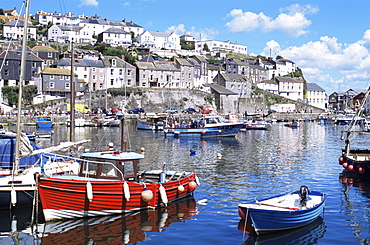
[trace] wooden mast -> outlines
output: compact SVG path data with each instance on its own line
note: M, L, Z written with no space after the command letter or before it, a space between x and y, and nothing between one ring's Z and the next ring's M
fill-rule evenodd
M21 139L20 141L21 133L20 125L21 123L21 114L22 94L22 90L24 81L26 65L27 43L28 26L29 10L29 0L26 0L26 7L23 30L22 48L21 63L21 71L19 81L18 107L17 120L17 126L16 143L15 162L15 166L13 170L13 175L18 175L19 162L20 154L20 149Z
M72 39L71 46L71 67L70 86L71 91L70 98L70 142L74 142L74 138L75 114L75 90L74 71L74 44Z

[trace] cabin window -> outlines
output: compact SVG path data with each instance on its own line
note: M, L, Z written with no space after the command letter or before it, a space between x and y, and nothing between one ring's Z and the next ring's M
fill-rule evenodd
M82 173L87 175L97 175L98 165L98 163L85 162L83 168Z
M124 170L124 176L134 176L135 173L133 167L133 162L131 161L125 161L121 163L123 164L122 165Z
M104 176L109 177L118 177L118 172L116 168L112 165L113 164L115 164L115 160L110 160L106 159L105 162L108 162L113 163L111 164L109 164L103 163L102 165L101 176L104 177Z

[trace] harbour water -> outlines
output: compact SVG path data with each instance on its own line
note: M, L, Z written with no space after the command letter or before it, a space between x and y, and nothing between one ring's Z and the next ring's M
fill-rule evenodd
M145 159L141 162L140 169L162 169L164 162L168 170L195 171L201 180L201 185L196 190L193 197L157 210L132 214L127 216L121 215L55 222L43 224L42 217L38 218L40 225L32 231L28 224L30 220L30 210L20 210L15 212L1 211L0 244L244 244L369 244L370 240L369 218L370 214L370 182L342 174L343 169L337 162L344 143L340 138L341 133L347 127L338 125L319 125L313 122L304 122L301 128L295 129L289 128L277 123L268 131L253 131L239 132L235 138L206 139L202 140L194 138L165 138L162 133L136 130L133 123L126 126L127 148L140 153L141 148L145 148ZM257 237L242 232L243 228L237 212L238 203L299 189L300 185L307 185L309 189L325 192L328 196L324 213L321 218L308 226L286 232ZM120 135L119 128L76 128L75 135L76 140L91 139L90 149L104 149L111 140L118 147L120 143ZM67 140L68 128L64 125L56 125L51 139L39 139L35 142L42 148ZM196 154L190 154L190 150L195 150ZM364 139L363 143L370 143Z

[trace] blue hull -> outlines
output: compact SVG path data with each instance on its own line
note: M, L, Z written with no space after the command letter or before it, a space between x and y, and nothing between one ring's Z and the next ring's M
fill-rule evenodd
M318 218L323 211L326 199L326 195L320 192L315 191L311 191L310 196L323 196L321 203L311 208L304 209L300 210L290 210L284 211L272 210L249 208L244 208L239 206L239 210L246 218L247 216L247 221L251 223L256 233L260 235L261 234L285 230L301 227L310 224ZM295 192L292 194L299 194L299 191ZM283 196L286 194L275 196L275 197Z
M52 128L53 124L52 122L42 121L44 122L37 122L37 126L40 128Z
M165 129L164 132L166 137L194 137L198 138L213 137L231 137L236 135L240 130L243 126L243 124L238 124L234 125L220 126L215 127L199 128L183 128Z

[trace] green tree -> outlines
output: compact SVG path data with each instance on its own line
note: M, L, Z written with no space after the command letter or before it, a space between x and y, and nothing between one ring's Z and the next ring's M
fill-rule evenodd
M180 43L181 49L188 50L193 50L196 48L192 45L187 44L185 40L181 39L180 38Z
M19 87L15 87L5 86L2 88L2 92L4 96L8 101L9 106L17 105L18 101ZM23 87L22 100L22 104L25 105L31 105L32 103L33 96L38 93L37 86L35 85L28 85Z
M208 45L205 43L203 46L203 50L209 52L210 51Z

